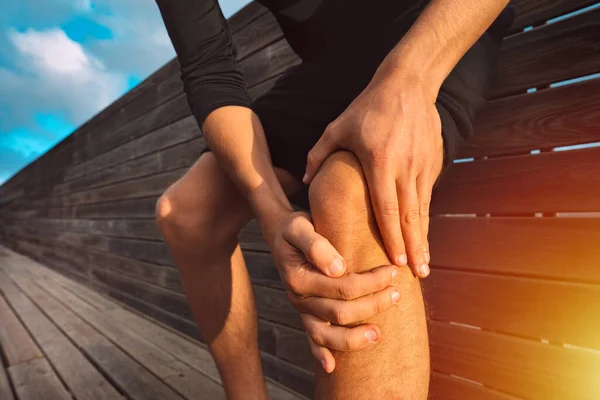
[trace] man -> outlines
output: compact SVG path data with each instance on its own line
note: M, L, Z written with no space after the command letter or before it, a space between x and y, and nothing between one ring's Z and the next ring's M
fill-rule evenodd
M216 0L156 0L177 53L187 98L209 146L193 167L164 193L157 205L157 220L182 275L183 286L202 334L216 361L229 399L267 399L257 343L257 316L250 282L237 239L238 231L255 216L272 253L292 303L300 313L313 355L322 367L316 373L316 399L426 399L429 388L429 354L425 312L419 279L428 276L430 256L427 241L429 205L434 186L453 159L460 139L471 137L474 114L481 107L492 82L499 43L514 19L507 0L386 0L261 0L274 14L288 42L304 62L287 70L271 90L252 103L235 60L231 36ZM288 196L312 214L293 211Z

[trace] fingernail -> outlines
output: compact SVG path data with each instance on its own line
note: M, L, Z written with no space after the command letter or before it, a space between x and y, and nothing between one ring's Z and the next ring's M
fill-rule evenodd
M344 269L344 265L342 260L338 257L336 257L336 258L331 264L328 269L331 276L337 276L342 273Z
M308 178L308 174L306 173L305 173L302 179L303 182L306 183Z
M422 277L426 277L429 275L430 271L430 270L427 264L422 264L419 268L419 272L421 276Z
M377 341L377 333L373 330L368 330L365 335L366 337L369 342L373 342Z
M393 268L395 269L392 272L392 279L393 279L397 277L399 273L397 268Z
M398 257L397 261L399 266L403 266L407 264L407 258L406 254L402 254L402 255Z
M429 253L425 248L424 251L425 260L428 264L430 261L430 257Z
M395 291L391 294L392 301L394 304L398 302L400 298L400 296L399 292Z

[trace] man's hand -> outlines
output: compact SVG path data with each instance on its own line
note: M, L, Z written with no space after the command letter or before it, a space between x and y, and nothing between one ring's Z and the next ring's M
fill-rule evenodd
M308 155L305 184L311 181L326 158L337 149L345 149L353 152L360 161L365 174L376 219L389 257L398 266L410 264L415 274L420 277L426 277L429 273L429 248L427 238L429 223L429 209L433 185L441 172L444 152L440 118L435 105L435 94L417 81L389 79L385 75L373 80L336 120L331 123Z
M335 367L335 361L330 349L344 351L357 350L376 343L381 339L381 330L375 324L365 324L352 327L343 326L357 323L385 311L398 302L400 295L397 288L391 285L393 278L398 275L397 267L393 265L383 266L364 273L345 273L346 267L343 259L327 239L316 233L308 214L298 212L290 214L283 219L276 230L274 241L273 255L290 300L299 312L307 334L313 356L320 361L325 371L332 372Z

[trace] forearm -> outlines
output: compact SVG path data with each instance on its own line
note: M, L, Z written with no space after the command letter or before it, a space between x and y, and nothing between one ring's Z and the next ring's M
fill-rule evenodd
M408 32L389 54L381 65L376 76L397 76L398 80L409 81L425 85L436 96L443 82L466 52L483 34L510 1L508 0L431 0L431 1Z
M260 121L250 108L235 106L225 106L217 109L210 113L203 124L202 130L208 144L227 174L250 203L256 215L268 243L272 245L273 230L281 218L293 210L274 172L264 132Z

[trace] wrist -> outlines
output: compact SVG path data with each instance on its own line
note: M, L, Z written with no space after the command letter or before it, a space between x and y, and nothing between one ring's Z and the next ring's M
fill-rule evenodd
M282 220L288 215L294 211L283 191L279 195L277 191L273 191L267 184L261 184L249 193L247 197L266 241L270 248L273 248L274 237L277 229Z
M452 69L451 61L444 53L443 46L435 40L426 36L413 31L408 33L392 50L381 63L374 76L374 80L384 80L388 84L400 87L404 90L408 87L413 87L424 91L435 101L442 84Z

